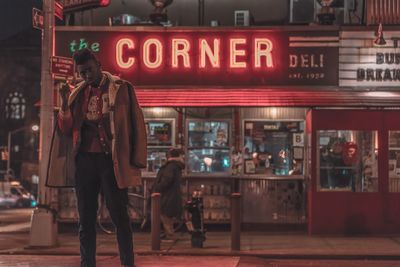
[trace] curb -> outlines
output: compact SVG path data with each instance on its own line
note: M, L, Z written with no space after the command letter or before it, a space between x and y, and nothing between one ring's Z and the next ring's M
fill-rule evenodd
M360 254L280 254L272 253L250 252L245 251L241 252L219 252L214 253L192 252L156 251L136 251L134 255L147 256L155 255L160 256L223 256L230 257L234 256L247 257L257 257L267 259L295 259L304 260L308 259L313 260L400 260L400 254L395 255L379 254L372 255ZM79 253L60 251L49 251L35 250L29 249L31 250L18 250L0 251L0 255L35 256L79 256ZM118 256L118 252L98 252L97 256Z

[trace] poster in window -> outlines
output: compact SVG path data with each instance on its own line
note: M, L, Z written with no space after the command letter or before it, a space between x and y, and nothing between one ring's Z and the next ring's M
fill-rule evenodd
M293 155L294 159L301 160L299 159L303 159L303 148L298 147L294 147L293 150Z
M302 133L293 133L293 146L303 147L304 145L304 134Z
M251 159L249 160L245 160L245 173L248 174L254 174L256 171L255 165L253 160Z
M164 120L166 121L158 120L148 120L150 121L146 121L147 141L149 146L172 146L173 144L173 133L172 135L173 127L173 121L171 120Z

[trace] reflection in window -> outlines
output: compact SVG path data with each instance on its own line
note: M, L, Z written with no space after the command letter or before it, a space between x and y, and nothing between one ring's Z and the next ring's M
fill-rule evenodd
M361 131L339 130L326 130L322 131L318 131L318 136L319 180L319 190L340 190L358 192L378 192L378 157L377 153L378 149L377 135L377 131Z
M303 175L304 145L304 121L244 121L244 147L243 151L244 163L244 172L248 174L265 174L282 176L283 175Z
M25 117L26 103L25 98L24 98L22 93L18 92L11 92L7 97L5 103L5 113L6 119L12 119L17 120L24 119Z
M189 172L205 173L214 172L226 172L230 171L230 161L229 138L229 123L225 121L188 121L188 143L187 168Z
M400 131L389 131L389 186L389 192L400 192Z
M158 172L158 171L165 162L166 164L167 159L167 155L169 148L168 149L162 148L153 148L149 147L148 149L147 166L147 171L150 172Z

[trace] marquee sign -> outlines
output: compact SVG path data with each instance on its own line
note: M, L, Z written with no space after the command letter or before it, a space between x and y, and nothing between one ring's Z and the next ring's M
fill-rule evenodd
M398 31L385 31L386 45L378 46L374 44L375 37L375 32L369 31L361 31L353 32L349 31L341 33L341 43L339 61L339 70L340 86L371 86L375 87L390 86L398 87L400 84L400 35Z
M228 86L309 85L337 85L338 48L339 40L337 32L292 32L273 30L251 29L241 30L225 29L217 30L200 28L186 29L162 29L126 27L122 28L103 28L74 30L69 27L56 30L56 55L70 57L78 49L89 48L99 57L105 70L118 74L136 85L149 86L196 86L201 85Z

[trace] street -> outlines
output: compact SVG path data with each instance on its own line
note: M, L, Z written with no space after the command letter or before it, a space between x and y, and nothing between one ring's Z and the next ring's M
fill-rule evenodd
M25 232L29 231L31 215L32 215L32 208L25 208L23 209L0 209L0 233L21 232Z
M396 267L400 265L399 257L392 257L372 258L367 255L364 260L362 256L354 257L342 253L343 258L339 259L333 255L329 258L329 252L325 252L322 257L317 254L327 250L321 247L319 239L298 236L289 234L280 236L269 234L266 239L257 240L253 235L247 233L247 237L256 249L260 241L269 244L264 253L257 255L245 255L251 250L239 255L230 255L221 247L226 246L224 233L210 232L204 248L195 250L190 248L189 237L186 233L182 233L180 241L174 244L162 243L162 250L159 254L150 252L149 233L135 233L135 251L139 254L135 255L137 266L150 267L166 266L175 267L187 266L224 267L254 267L258 266L273 267L317 267L321 266L334 267ZM44 249L28 249L30 218L32 209L1 209L0 214L0 267L6 266L41 267L79 267L79 248L77 242L76 230L72 227L64 227L64 233L59 233L59 243L56 248ZM97 259L99 267L112 267L120 266L114 235L98 234L98 255ZM373 253L378 248L396 251L397 238L380 239L373 239L365 240L365 250L360 249L358 245L348 245L356 240L341 238L339 246L355 252L362 251L367 252L368 246L377 245L371 248ZM305 249L309 245L306 258L303 257L300 250L303 245ZM320 239L332 245L335 239ZM296 256L291 248L300 253ZM219 251L221 255L215 255Z

